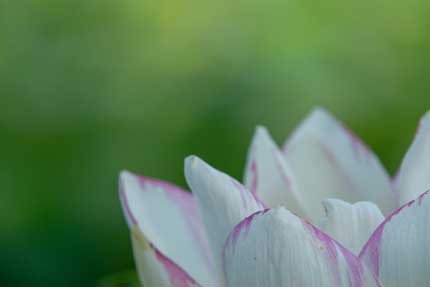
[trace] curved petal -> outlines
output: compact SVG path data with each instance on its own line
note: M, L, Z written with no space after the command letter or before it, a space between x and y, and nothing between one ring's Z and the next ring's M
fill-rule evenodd
M134 175L128 172L122 172L120 178L120 197L129 227L132 231L136 230L136 225L141 230L142 236L154 248L148 249L152 255L156 249L173 263L177 265L203 286L216 286L217 279L214 273L212 259L204 229L201 223L194 200L191 194L165 182ZM142 258L136 253L136 262L151 262ZM141 265L141 268L154 268L149 266ZM149 280L153 280L157 272Z
M256 287L264 286L315 287L378 286L372 274L360 263L359 259L318 229L298 218L283 207L266 211L258 212L247 218L237 225L231 233L224 248L224 265L228 287Z
M354 204L350 204L341 200L335 199L327 199L322 202L327 216L321 220L319 226L322 230L339 242L357 256L370 236L384 219L384 217L378 207L374 204L370 202L358 202Z
M428 112L421 118L415 138L404 158L402 164L395 181L396 190L400 206L413 199L430 188L430 112Z
M201 286L181 268L168 258L163 255L158 249L148 242L144 236L140 231L138 226L136 225L132 232L132 243L135 260L139 277L144 286L176 287L194 287Z
M430 279L430 274L429 270L430 262L430 249L428 248L430 244L430 193L426 192L417 199L408 203L388 217L377 229L366 244L360 254L362 260L380 280L382 286L396 287L413 286L428 286Z
M282 205L286 206L289 210L298 214L306 218L307 214L303 209L292 172L286 161L284 156L270 136L265 127L257 127L248 155L247 165L245 170L244 183L247 188L253 193L257 195L268 207L274 207Z
M185 162L185 173L187 181L195 197L197 205L202 216L210 244L214 255L214 259L219 276L223 279L222 264L222 248L227 237L232 228L244 218L256 211L264 209L264 205L250 192L243 186L235 180L227 175L216 170L195 156L189 156Z
M364 201L371 201L377 204L386 215L395 209L395 201L388 175L378 159L361 141L330 114L322 109L316 109L311 114L292 135L285 145L284 152L296 178L300 193L309 210L314 211L313 219L317 220L322 217L321 201L325 198L338 198L349 202Z

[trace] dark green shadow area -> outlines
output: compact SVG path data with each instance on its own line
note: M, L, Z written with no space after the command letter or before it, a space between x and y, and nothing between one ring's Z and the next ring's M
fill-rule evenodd
M98 285L96 286L99 287L144 287L138 281L136 273L133 271L127 271L129 272L118 273L104 278L100 280Z

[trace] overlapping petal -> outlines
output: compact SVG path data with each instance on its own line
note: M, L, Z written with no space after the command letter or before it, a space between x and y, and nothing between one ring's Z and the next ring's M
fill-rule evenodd
M263 127L258 127L256 131L249 150L247 163L245 171L244 182L245 186L253 193L257 195L268 207L276 207L281 205L286 206L289 210L307 218L306 212L303 208L293 174L284 156L270 136L267 130Z
M311 114L299 127L285 144L284 151L296 179L301 196L308 209L314 212L311 217L313 223L321 217L323 212L319 205L324 198L338 198L348 202L365 201L371 201L377 204L386 215L395 208L395 201L391 186L389 177L378 159L361 141L325 110L316 109Z
M415 287L428 286L430 281L430 274L429 270L430 262L430 193L426 192L417 199L406 204L387 218L375 231L361 252L360 257L363 261L379 279L382 286L397 287L411 286Z
M277 286L300 287L304 286L311 287L343 287L378 286L378 284L366 267L362 265L358 258L318 229L300 219L282 207L265 211L258 212L247 218L237 225L231 233L224 248L224 265L228 287L248 287Z
M200 287L200 285L185 271L171 260L162 254L157 248L147 241L137 225L136 225L132 232L132 243L135 260L139 277L144 286L174 287Z
M139 267L143 283L152 282L165 282L167 277L171 285L147 285L151 286L170 286L174 287L193 286L194 280L203 286L217 286L217 279L214 275L212 257L204 230L198 215L197 209L192 195L171 184L143 177L136 176L128 172L122 172L120 179L120 195L124 211L131 231L134 244L135 257ZM187 282L192 285L178 285L174 282Z
M338 241L354 254L358 255L372 233L384 219L384 217L378 207L374 204L370 202L358 202L354 204L351 204L338 199L327 199L322 202L326 215L321 221L319 225L322 231L323 231Z
M413 199L430 188L430 112L428 112L421 118L415 138L404 158L401 166L396 178L395 183L399 204L400 206Z
M195 156L189 156L185 162L185 173L187 181L195 197L209 240L214 256L216 267L220 280L220 286L223 286L222 253L222 248L227 237L232 228L244 218L257 211L264 209L264 205L250 192L241 184L227 175L216 170Z

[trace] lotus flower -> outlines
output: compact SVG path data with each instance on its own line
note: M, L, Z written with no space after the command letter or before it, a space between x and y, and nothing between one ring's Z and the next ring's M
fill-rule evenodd
M426 191L430 186L430 112L422 118L414 140L405 157L395 179L390 178L378 159L363 143L329 113L321 109L315 109L288 139L281 151L263 127L257 128L249 152L243 184L215 169L197 157L191 156L185 160L185 176L193 194L168 183L124 172L120 175L120 196L131 234L135 259L140 279L145 287L240 287L345 286L422 287L430 285L430 195Z

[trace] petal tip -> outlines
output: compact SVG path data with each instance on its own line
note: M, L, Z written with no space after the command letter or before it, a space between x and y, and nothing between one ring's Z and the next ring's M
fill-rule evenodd
M121 170L119 173L119 178L120 182L124 182L130 179L131 178L135 177L135 175L131 172L127 170Z
M336 119L334 115L331 112L324 108L320 107L315 107L310 113L308 117L309 120L312 121L335 121Z
M186 180L194 194L195 186L202 184L207 181L208 176L212 175L213 168L208 164L197 156L191 155L187 157L186 156L184 170ZM194 186L194 191L193 189Z
M321 131L321 129L325 129L330 130L337 127L338 121L334 115L324 108L320 107L315 107L305 118L293 132L291 136L287 140L284 144L283 151L287 151L289 146L294 145L297 139L310 136L314 137L318 135Z
M268 134L268 128L263 125L257 125L255 128L255 135L258 136L264 136Z
M256 126L254 134L252 139L251 146L251 150L256 146L264 145L269 143L270 144L274 144L274 142L268 130L265 126L259 125L257 126Z
M185 167L186 169L195 168L199 166L206 165L207 165L202 159L195 155L190 155L186 157L184 161Z
M195 155L190 155L186 157L184 161L185 163L185 165L190 165L198 159L199 158Z
M184 161L184 165L185 173L186 177L190 176L194 171L200 167L205 166L206 164L204 161L197 156L195 155L190 155L186 157Z
M326 108L319 106L317 106L313 108L310 113L311 116L320 116L318 117L325 116L332 116L331 112L329 112Z
M256 127L255 135L260 138L267 139L271 141L273 141L273 140L268 128L260 125Z

